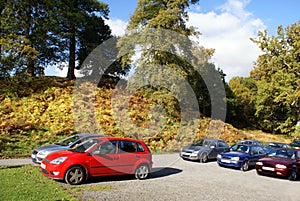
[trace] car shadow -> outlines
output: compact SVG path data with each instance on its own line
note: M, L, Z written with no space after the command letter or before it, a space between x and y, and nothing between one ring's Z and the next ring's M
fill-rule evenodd
M135 176L133 175L117 175L115 176L111 176L93 177L89 178L85 183L85 184L89 184L103 182L125 181L128 180L136 180ZM155 167L154 169L153 167L150 175L146 180L164 177L180 173L182 170L180 169L168 167Z
M182 160L190 162L198 163L202 164L201 163L203 164L208 163L215 162L218 160L216 159L208 159L207 162L203 163L199 161L201 160L193 160L182 158Z

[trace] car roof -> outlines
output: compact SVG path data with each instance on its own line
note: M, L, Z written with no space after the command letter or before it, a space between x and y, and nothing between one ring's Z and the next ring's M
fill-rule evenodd
M126 140L131 141L140 142L143 140L128 138L116 137L104 136L102 137L95 137L92 139L100 139L104 140L102 139L109 140Z
M102 134L85 134L81 133L79 134L75 134L72 136L78 136L82 137L91 136L97 136L95 137L100 136L98 137L104 136L102 137L106 136Z

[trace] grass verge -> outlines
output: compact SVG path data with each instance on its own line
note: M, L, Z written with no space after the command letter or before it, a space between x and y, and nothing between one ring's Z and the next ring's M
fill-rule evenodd
M0 196L1 200L10 201L42 201L40 200L47 201L75 201L80 200L76 198L69 192L56 182L43 176L40 172L40 168L30 165L23 166L6 166L0 167L0 175L1 181Z

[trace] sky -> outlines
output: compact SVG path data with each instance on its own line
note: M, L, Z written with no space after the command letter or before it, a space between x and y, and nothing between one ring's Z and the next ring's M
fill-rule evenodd
M254 66L255 61L261 52L257 45L252 42L249 38L257 38L258 31L267 29L270 36L272 35L276 36L276 30L279 25L286 27L300 20L299 7L300 9L300 0L200 0L197 4L190 7L188 11L189 19L187 24L196 27L202 34L198 42L205 47L215 49L215 53L211 60L215 65L223 70L226 75L226 80L228 81L235 76L249 77L250 73ZM137 5L138 0L102 0L102 2L107 3L110 9L109 20L105 21L111 28L113 35L122 36L125 32L127 24ZM66 68L62 72L58 69L47 69L46 74L53 74L66 77Z

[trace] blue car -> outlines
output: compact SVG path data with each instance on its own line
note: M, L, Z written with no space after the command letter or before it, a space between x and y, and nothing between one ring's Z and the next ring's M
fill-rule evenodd
M231 147L230 152L225 152L218 154L217 159L217 163L222 167L227 167L238 168L244 171L247 171L251 166L254 167L258 159L259 159L265 156L266 154L263 148L263 146L257 145L236 144L235 145Z

